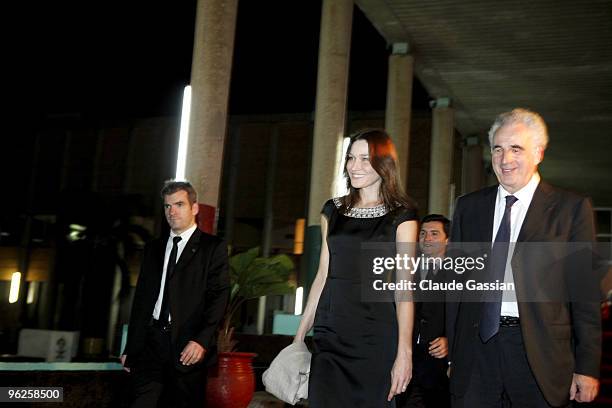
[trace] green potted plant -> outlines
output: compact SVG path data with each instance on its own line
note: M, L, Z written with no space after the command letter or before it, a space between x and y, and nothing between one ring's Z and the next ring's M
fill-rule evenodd
M261 250L257 247L244 252L231 256L229 260L231 291L230 297L218 338L218 364L210 369L207 390L207 407L246 407L252 398L255 384L255 380L251 362L256 355L252 353L235 352L236 342L233 337L233 318L244 302L264 296L270 296L288 294L293 292L295 288L289 281L290 274L294 269L294 264L291 258L284 254L267 257L258 256Z

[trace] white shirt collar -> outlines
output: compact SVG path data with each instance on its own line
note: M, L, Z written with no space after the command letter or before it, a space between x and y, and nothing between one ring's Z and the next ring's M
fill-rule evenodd
M171 239L177 236L181 236L181 243L184 243L188 241L191 237L193 233L196 229L198 225L194 223L191 227L184 231L180 234L175 234L171 229L170 234L170 241Z
M511 195L515 196L518 200L519 203L525 203L529 204L541 179L537 170L532 176L529 182L523 187L517 191L513 195L506 190L505 190L501 184L499 186L499 192L498 197L504 200L506 196Z

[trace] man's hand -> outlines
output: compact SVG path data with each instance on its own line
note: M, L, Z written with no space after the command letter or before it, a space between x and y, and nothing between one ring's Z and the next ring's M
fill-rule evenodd
M594 400L598 393L599 387L599 380L595 378L588 376L574 373L570 389L570 400L574 400L578 402L590 402Z
M445 358L448 354L448 339L445 337L438 337L429 343L429 348L428 350L430 355L436 358Z
M127 372L130 372L130 368L125 366L125 362L127 357L125 354L120 356L120 360L123 367L123 370Z
M191 365L195 364L199 362L204 358L206 351L201 345L194 341L189 341L183 350L180 355L180 362L184 365Z

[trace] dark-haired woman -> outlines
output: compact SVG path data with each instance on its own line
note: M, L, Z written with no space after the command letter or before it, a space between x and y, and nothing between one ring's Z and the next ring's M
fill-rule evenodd
M391 243L394 255L396 243L415 243L417 235L416 209L411 200L403 193L399 180L396 150L388 134L382 130L364 130L351 137L344 169L349 195L328 200L323 207L321 220L322 242L319 266L295 340L302 341L309 330L314 327L314 344L309 383L309 404L311 408L334 407L382 408L395 406L395 396L405 391L410 380L412 368L412 346L413 302L406 301L370 302L362 299L363 285L370 285L363 279L360 253L365 243Z

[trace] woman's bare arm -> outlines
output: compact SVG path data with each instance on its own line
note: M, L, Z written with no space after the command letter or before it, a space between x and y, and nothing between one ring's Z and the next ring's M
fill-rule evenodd
M327 243L327 233L328 223L326 217L322 215L321 218L321 229L322 241L319 264L316 276L311 287L306 306L298 329L293 342L303 341L306 335L313 325L316 311L321 294L325 285L328 272L329 258L329 253Z

